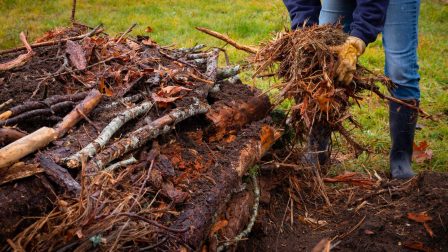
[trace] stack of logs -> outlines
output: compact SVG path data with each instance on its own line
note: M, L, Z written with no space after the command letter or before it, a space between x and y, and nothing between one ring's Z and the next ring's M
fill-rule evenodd
M130 38L125 33L116 38L108 36L100 26L92 29L81 24L73 27L49 32L35 44L29 44L22 33L21 38L25 47L0 52L0 87L5 95L17 92L17 97L0 96L0 211L0 238L6 249L42 251L53 250L84 250L96 248L103 250L146 248L198 250L204 246L211 250L220 249L233 242L250 221L257 190L256 178L245 187L242 179L250 168L267 152L280 135L268 117L271 105L267 96L243 84L238 78L239 66L217 67L220 50L199 45L191 48L174 49L160 46L147 37ZM234 213L237 205L241 213Z

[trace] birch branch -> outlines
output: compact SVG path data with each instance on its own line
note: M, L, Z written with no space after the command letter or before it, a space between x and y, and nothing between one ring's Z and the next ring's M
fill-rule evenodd
M90 172L104 169L107 164L125 154L142 146L150 140L155 138L162 134L168 132L175 127L176 124L192 116L199 114L203 114L207 112L209 108L208 104L201 103L199 100L195 99L195 103L185 107L174 109L167 114L151 122L147 125L129 134L130 135L116 142L104 150L88 163L86 169Z
M91 158L101 149L106 145L114 134L119 129L125 124L131 120L139 116L148 112L152 108L153 104L152 102L145 102L140 105L135 107L120 114L116 117L105 127L97 138L82 149L76 153L69 157L64 160L64 163L70 168L79 168L81 165L81 157L83 156Z

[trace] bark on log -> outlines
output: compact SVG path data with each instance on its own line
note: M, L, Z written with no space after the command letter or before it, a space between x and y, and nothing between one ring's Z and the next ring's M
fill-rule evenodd
M42 127L36 131L0 149L0 168L8 167L22 158L47 145L56 138L57 135L55 130L51 128L46 127Z
M145 102L140 105L126 111L120 114L115 118L105 127L97 138L92 142L76 153L71 156L67 158L63 162L70 168L79 168L81 165L81 158L82 156L90 158L92 157L108 143L110 139L116 132L119 129L125 124L131 120L135 118L148 112L152 108L153 104L152 102Z
M237 103L228 105L224 104L217 106L209 111L205 116L215 125L208 132L211 141L218 141L224 137L228 133L239 129L243 126L253 121L259 120L265 117L271 108L271 105L268 97L264 95L259 96L255 96L251 98L246 102Z
M225 204L235 186L241 181L241 177L245 174L247 170L255 164L268 150L281 135L276 130L265 124L261 130L259 139L254 138L247 141L245 145L236 156L234 161L230 164L230 172L228 167L221 166L217 167L216 172L215 180L221 182L215 184L208 192L198 195L201 199L207 199L207 204L193 204L182 211L176 222L172 226L172 228L181 228L190 227L189 231L185 232L181 237L183 241L194 249L200 249L201 244L204 240L209 232L213 223L213 219L215 215Z
M74 110L67 115L53 130L53 128L43 127L36 131L0 149L0 168L6 167L16 162L22 158L47 145L54 140L61 137L78 122L83 118L83 115L88 115L100 101L102 96L98 90L92 90L86 98L81 103L76 106Z
M0 128L0 146L3 146L10 143L15 141L27 135L27 133L20 131L14 128Z
M93 172L98 170L102 170L107 164L125 154L142 146L148 141L157 137L162 134L167 132L174 128L176 124L194 115L206 113L210 105L202 103L196 99L194 104L192 104L186 107L173 109L171 112L151 122L147 125L131 133L126 137L116 142L104 150L88 163L86 170L89 172Z
M95 89L90 92L84 100L79 104L67 115L63 119L57 126L56 124L55 130L57 133L57 137L59 138L62 136L77 123L84 118L83 116L88 114L98 105L102 98L102 94L97 90Z
M40 156L39 161L41 166L44 170L47 176L54 182L62 188L63 188L66 193L72 196L76 196L80 194L81 188L80 184L76 181L73 178L67 171L67 170L58 165L52 160L49 158L44 156Z
M26 40L26 36L22 31L20 34L20 39L24 45L27 50L27 52L28 53L19 55L18 57L8 62L0 64L0 72L3 71L7 71L12 69L18 67L25 65L28 61L30 61L32 57L35 53L34 52Z

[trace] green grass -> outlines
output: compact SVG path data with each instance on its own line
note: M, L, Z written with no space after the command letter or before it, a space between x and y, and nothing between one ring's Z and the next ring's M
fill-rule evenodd
M195 30L194 26L204 26L227 34L243 44L254 45L271 38L273 33L289 26L289 18L281 0L268 1L256 0L237 0L229 1L207 0L179 0L175 1L163 0L156 1L94 0L86 1L78 0L77 19L92 26L103 23L110 34L114 35L125 30L134 22L138 23L132 34L145 34L144 30L148 25L155 31L149 35L161 45L175 44L179 47L190 46L199 43L221 47L224 43ZM414 165L417 170L427 170L448 171L448 94L448 31L448 5L441 2L428 0L421 3L419 56L422 96L422 107L428 112L437 117L439 121L419 120L424 128L417 132L416 141L427 140L434 153L433 159L423 164ZM0 0L0 23L2 27L0 31L0 50L20 45L18 34L22 31L27 31L31 40L37 38L46 31L55 27L68 25L71 9L71 0L34 1L16 0ZM373 154L363 155L357 159L350 159L335 167L335 172L341 169L357 170L372 169L386 170L388 166L387 155L390 144L388 132L388 120L386 103L371 95L363 101L361 108L353 107L353 113L365 128L354 132L357 138L363 143L371 147ZM361 58L361 63L374 70L382 71L384 64L384 57L381 40L376 40ZM231 61L235 63L243 62L247 54L227 47ZM257 81L258 86L265 88L270 84L265 81ZM338 142L335 147L344 153L345 149ZM248 83L250 74L243 75Z

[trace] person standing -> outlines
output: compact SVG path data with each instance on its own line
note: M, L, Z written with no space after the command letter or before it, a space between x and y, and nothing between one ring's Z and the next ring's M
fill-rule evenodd
M336 69L337 80L347 85L351 83L358 59L364 52L368 44L376 40L378 34L382 31L382 37L385 54L385 75L389 77L397 87L390 90L392 96L415 106L419 105L420 95L417 56L418 34L418 22L420 6L420 0L321 0L293 0L283 0L290 16L292 29L299 29L304 26L333 23L341 21L344 29L349 35L344 44L340 47L338 67ZM397 179L410 179L414 174L411 167L414 137L418 114L416 110L391 101L389 105L389 122L391 142L390 159L391 177ZM320 131L312 129L308 143L317 147L317 151L321 153L318 159L319 164L325 163L328 159L330 136L328 132L324 137L315 135Z

